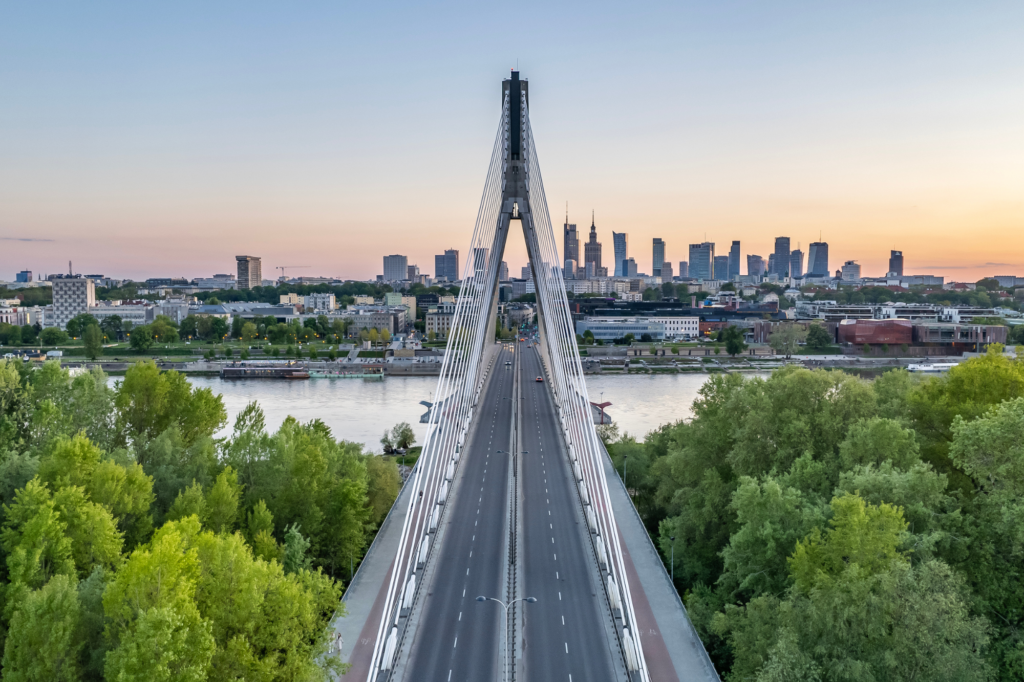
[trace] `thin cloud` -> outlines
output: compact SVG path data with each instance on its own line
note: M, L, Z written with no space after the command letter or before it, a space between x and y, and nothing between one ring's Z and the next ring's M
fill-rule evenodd
M0 240L5 241L33 242L52 242L56 240L44 238L35 238L13 237L0 237Z

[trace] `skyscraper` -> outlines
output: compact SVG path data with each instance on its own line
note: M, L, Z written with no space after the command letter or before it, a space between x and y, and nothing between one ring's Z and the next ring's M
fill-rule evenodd
M673 278L673 267L671 261L667 260L663 262L661 272L662 281L665 282L671 281Z
M444 281L456 281L460 279L461 275L459 268L459 250L450 249L445 251L443 255L439 255L435 256L435 280Z
M418 265L407 265L407 275L406 279L410 281L415 282L419 280L420 272Z
M689 266L688 261L679 261L679 272L678 276L682 278L689 278Z
M407 278L408 274L408 260L407 256L401 255L388 255L383 257L383 275L384 281L389 282L401 281Z
M720 280L724 280L728 279L728 273L730 265L730 256L726 255L714 257L714 267L712 275L712 279Z
M576 224L568 224L568 213L566 213L566 220L564 226L563 255L563 260L572 260L578 264L580 261L580 256L579 249L580 243Z
M704 242L702 243L689 245L689 277L700 280L709 280L713 279L714 256L714 243Z
M770 253L768 260L766 274L768 275L772 275L776 274L776 257L775 253Z
M728 279L732 280L732 279L740 276L741 268L741 248L739 240L734 240L732 243L729 255Z
M637 266L635 260L632 258L626 258L621 265L623 277L637 277Z
M789 273L791 277L803 277L803 254L802 250L798 249L792 251L790 254Z
M499 268L499 281L509 281L509 271L507 263L508 262L502 261Z
M807 266L807 276L814 276L823 277L830 275L828 260L828 244L825 242L812 242L809 247Z
M890 255L888 272L893 273L900 277L903 277L904 264L902 251L891 250Z
M600 272L602 268L602 244L597 241L596 228L592 219L589 237L588 241L584 244L584 267L592 263L595 276L600 276Z
M747 257L747 275L753 277L763 277L766 271L766 267L764 259L760 255L749 254Z
M489 263L489 248L483 247L478 247L473 249L474 263L473 265L475 277L483 277Z
M614 276L624 276L622 269L622 264L628 257L628 235L625 233L617 233L613 231L613 245L615 269Z
M652 276L661 276L661 271L665 258L665 242L660 238L653 238L653 245L652 268Z
M788 274L790 257L790 237L777 237L775 241L775 249L774 253L775 257L775 268L774 273L781 278Z
M237 288L240 290L246 290L255 287L262 286L261 257L245 256L236 256L237 274Z

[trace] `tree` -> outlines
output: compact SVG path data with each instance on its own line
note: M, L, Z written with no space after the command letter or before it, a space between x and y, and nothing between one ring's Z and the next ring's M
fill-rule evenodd
M142 353L148 350L152 347L154 341L152 329L147 325L143 325L134 328L129 335L130 343L130 347L137 352Z
M375 525L380 524L386 516L397 497L401 484L401 479L395 460L371 455L366 459L367 477L368 481L367 498L372 511L369 522Z
M81 337L87 327L98 325L96 318L92 315L87 313L83 313L76 316L67 322L65 326L68 335L75 338Z
M43 329L39 336L41 345L54 346L68 342L68 334L61 330L55 327L50 327Z
M105 677L110 680L140 681L147 680L198 682L205 681L216 647L211 622L201 616L195 602L196 588L201 572L196 552L188 551L189 542L200 532L197 520L165 524L148 545L135 551L104 592L103 605L108 624L107 631L112 647L105 660Z
M806 344L809 349L818 350L822 350L832 345L833 339L827 330L821 324L811 324L807 331Z
M733 324L721 331L719 340L724 341L726 350L729 355L734 357L745 350L747 346L743 339L743 332Z
M392 441L395 449L407 449L415 443L415 435L411 426L406 422L397 423L392 429L391 434Z
M81 615L76 582L67 575L55 575L41 589L28 593L13 615L3 655L3 667L4 679L10 682L77 682L80 678L79 654L84 643L79 633Z
M244 341L251 341L258 337L258 330L255 324L251 322L247 322L242 325L240 338Z
M83 333L83 339L85 351L88 358L95 361L102 353L102 333L100 329L97 325L88 325Z
M6 605L7 609L18 603L17 593L40 588L56 575L76 576L72 543L65 533L67 527L55 505L49 489L37 479L33 480L16 493L13 504L4 507L4 520L3 529L0 533L0 544L6 556L7 575L10 585L6 590Z
M237 473L228 465L218 476L216 481L207 494L205 499L204 512L201 517L204 526L216 533L230 533L234 527L238 512L241 493Z
M297 573L310 567L310 559L305 555L311 544L300 532L297 524L293 524L286 529L285 535L284 558L283 562L284 568L287 573Z
M793 323L782 323L774 329L769 338L769 346L777 353L784 354L788 360L798 349L800 344L806 337L807 332L803 331L799 326Z
M179 333L180 337L185 339L198 338L199 336L198 323L199 318L194 315L187 315L181 322L179 326Z

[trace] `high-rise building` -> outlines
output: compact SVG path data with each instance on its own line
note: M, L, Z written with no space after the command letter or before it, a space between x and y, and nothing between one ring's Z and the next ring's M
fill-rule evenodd
M460 279L461 275L459 267L459 251L453 249L445 250L444 254L435 256L435 280L444 281L456 281Z
M769 256L767 265L766 274L771 275L775 274L776 270L775 265L776 261L776 257L774 253L771 253Z
M612 231L615 269L614 276L625 276L622 270L622 264L628 257L628 237L627 233L617 233Z
M788 275L790 254L790 237L777 237L775 241L774 262L774 269L769 268L769 274L776 274L781 278Z
M602 247L601 243L597 241L596 227L592 221L589 237L588 241L584 244L584 265L593 265L595 276L600 276L600 271L603 270L602 265Z
M484 276L489 262L489 248L483 247L477 247L473 249L473 260L474 276L479 278Z
M623 277L637 277L637 266L635 260L632 258L626 258L621 265Z
M685 278L689 277L688 261L679 261L679 272L678 276L681 278Z
M731 246L729 255L728 278L731 280L740 276L741 268L741 248L739 240L733 240Z
M237 274L237 288L240 290L248 290L262 285L261 258L250 256L236 256Z
M577 278L577 273L578 267L575 261L568 259L563 262L563 279L573 279Z
M665 258L665 242L660 238L654 238L653 241L652 268L652 276L661 276L661 272Z
M53 280L52 289L54 320L52 324L47 319L47 326L55 326L61 329L65 328L68 321L80 314L87 313L95 303L95 284L93 280L76 275Z
M566 220L564 226L563 255L563 260L572 260L577 263L581 262L579 250L580 243L576 224L572 224L568 223L568 213L566 213Z
M395 282L405 280L408 276L408 260L407 256L401 255L388 255L383 257L383 280L389 282Z
M809 247L807 266L807 276L814 276L823 277L829 275L828 254L828 244L825 242L812 242Z
M521 280L532 280L532 268L529 264L522 267L521 270Z
M848 260L843 264L841 271L841 277L843 281L856 281L861 279L861 266L852 260Z
M904 269L904 263L902 251L891 250L890 255L888 272L896 275L902 278Z
M420 275L420 271L418 265L407 265L407 275L406 279L410 281L414 282L418 281Z
M662 281L665 282L671 281L674 277L673 268L671 261L665 260L662 266L661 273Z
M709 280L713 279L714 256L714 243L706 242L689 245L689 277L698 280Z
M714 266L712 275L712 279L720 280L724 280L728 279L728 274L730 263L730 256L726 255L714 257Z
M21 283L28 283L32 282L32 272L27 270L16 273L16 282Z
M502 261L499 268L499 281L509 281L509 271L507 263L508 262Z
M798 249L791 251L790 256L789 271L790 277L803 277L803 254L802 250Z
M764 259L760 255L749 254L747 257L747 275L753 277L763 277L766 272L766 267Z

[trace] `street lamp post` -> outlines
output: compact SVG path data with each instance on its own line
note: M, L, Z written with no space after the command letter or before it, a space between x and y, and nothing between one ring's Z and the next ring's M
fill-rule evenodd
M506 635L505 640L505 666L506 680L510 680L510 673L508 651L508 641L509 637L508 633L509 625L508 621L509 611L509 606L516 601L522 601L528 603L535 603L539 600L533 597L520 598L516 600L511 601L507 604L501 600L493 597L479 596L475 600L479 602L494 601L502 605L505 612Z

